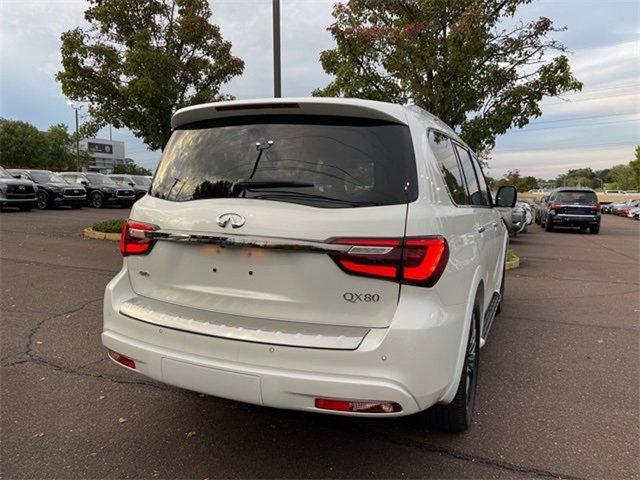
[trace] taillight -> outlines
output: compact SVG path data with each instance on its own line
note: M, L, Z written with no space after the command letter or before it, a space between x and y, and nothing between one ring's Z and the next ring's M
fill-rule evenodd
M407 283L429 287L433 286L440 278L447 264L449 255L447 241L442 237L428 237L426 238L409 238L405 240L403 254L403 268L402 279L403 283Z
M141 222L130 220L126 220L124 223L121 235L119 246L120 251L123 256L136 255L143 255L148 254L155 243L155 240L151 240L146 237L144 232L156 230L158 228L153 225Z
M602 207L601 206L600 204L596 204L591 207L591 210L598 212L600 212Z
M398 281L402 283L430 287L436 283L444 271L448 260L448 246L446 240L438 235L433 237L418 237L401 239L385 238L344 238L334 239L333 243L352 245L350 249L345 252L330 253L330 255L340 268L347 273L355 275Z
M560 204L556 204L552 203L549 207L550 210L557 210L561 208L561 206Z
M347 412L368 413L392 413L402 411L402 407L397 402L379 401L356 401L316 398L314 403L316 408L324 410Z

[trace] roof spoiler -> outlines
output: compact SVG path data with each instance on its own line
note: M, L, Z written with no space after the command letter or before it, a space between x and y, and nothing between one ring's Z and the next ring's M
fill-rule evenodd
M266 114L285 114L342 116L372 119L407 124L407 115L403 106L389 103L354 99L322 98L289 98L287 99L268 99L233 101L212 103L187 107L179 110L173 115L171 123L173 130L186 124L214 119L230 117Z

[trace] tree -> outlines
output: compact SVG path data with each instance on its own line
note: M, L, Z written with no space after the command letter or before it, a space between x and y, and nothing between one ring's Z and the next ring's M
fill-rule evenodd
M116 174L120 174L139 175L148 176L152 174L151 170L145 168L135 164L136 163L126 163L124 164L118 164L114 166L113 173Z
M521 178L518 182L516 186L518 192L527 192L530 190L538 188L538 183L535 177L531 176L526 176Z
M51 125L46 133L48 155L46 165L46 169L59 170L76 169L76 164L77 160L75 152L75 139L69 134L67 126L63 124Z
M621 164L611 167L610 171L613 182L616 184L618 189L624 189L622 190L632 189L636 188L634 171L632 167L628 165Z
M92 122L97 125L111 124L117 128L127 127L151 149L163 149L171 133L170 119L176 109L194 104L216 101L233 97L219 94L221 86L244 70L244 62L231 54L231 43L223 40L218 27L208 21L212 13L207 0L89 0L89 7L85 12L85 18L91 26L87 31L78 28L62 33L62 69L56 76L62 87L63 93L73 100L88 103Z
M640 146L637 146L635 150L635 160L630 161L629 165L632 170L635 182L634 189L640 190Z
M46 136L33 125L27 122L11 120L0 118L0 153L2 165L8 168L20 168L31 167L40 168L47 162L47 145Z
M552 34L562 30L555 27L550 19L542 17L535 21L505 27L514 17L519 6L531 0L351 0L346 4L336 4L333 11L335 23L328 28L337 44L335 48L321 53L320 60L324 70L335 77L327 86L313 92L319 96L344 96L403 103L411 101L437 116L453 128L460 130L462 138L479 153L488 152L494 145L496 136L513 127L522 127L542 113L539 104L541 98L581 89L582 85L572 74L563 44L551 38Z
M40 131L33 125L26 122L4 119L0 119L0 142L1 162L4 167L13 168L45 169L55 171L74 170L78 167L75 149L75 138L69 134L67 126L63 124L51 125L47 131ZM88 152L80 151L80 166L89 163L91 158Z

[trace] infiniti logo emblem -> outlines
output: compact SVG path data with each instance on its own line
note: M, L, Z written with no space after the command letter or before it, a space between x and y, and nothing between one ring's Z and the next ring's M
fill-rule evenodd
M242 227L245 223L245 218L241 215L234 213L223 213L217 217L216 221L220 227L225 228L229 225L234 229Z

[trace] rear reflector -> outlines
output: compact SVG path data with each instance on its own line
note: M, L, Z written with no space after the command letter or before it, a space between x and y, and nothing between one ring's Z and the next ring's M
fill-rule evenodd
M399 403L383 401L353 401L316 398L315 401L315 407L319 409L325 410L346 412L365 413L393 413L403 411Z
M333 243L353 245L347 252L337 252L329 254L332 258L343 271L350 274L398 281L402 283L428 287L434 286L444 272L449 257L447 241L439 235L431 237L411 237L403 239L385 238L344 238L332 239Z
M108 356L115 361L127 367L132 369L136 369L136 365L134 360L129 358L114 351L109 349L108 352Z
M123 256L138 255L145 255L149 253L155 243L155 240L150 240L145 237L145 232L150 231L157 230L159 227L145 223L131 220L127 220L124 222L119 245L119 250Z

